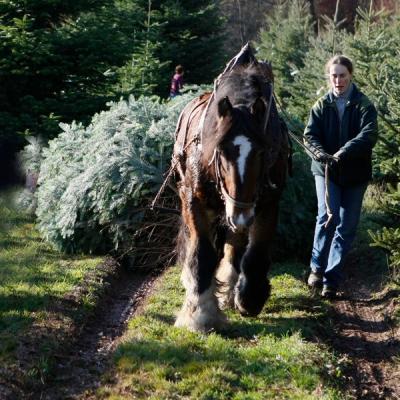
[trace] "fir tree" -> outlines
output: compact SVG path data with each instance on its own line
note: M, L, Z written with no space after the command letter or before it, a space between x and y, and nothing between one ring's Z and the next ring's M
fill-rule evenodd
M260 31L260 39L256 44L259 58L268 60L272 62L276 85L275 84L276 92L285 105L292 96L290 89L291 84L299 68L303 67L305 61L304 57L309 45L310 38L313 33L313 25L308 2L304 0L296 0L294 1L284 1L278 4L271 15L266 16L265 28Z
M62 125L63 132L55 139L49 142L49 147L44 149L39 179L37 216L39 227L44 237L58 248L70 252L82 251L101 252L119 248L130 242L133 234L139 228L144 216L143 207L148 206L163 181L163 175L170 161L176 120L181 110L194 94L190 93L180 97L172 102L162 103L156 98L141 97L137 99L131 96L128 100L109 104L110 109L94 116L88 128L76 123Z
M17 1L5 0L0 5L0 148L4 137L21 145L23 134L41 135L46 139L54 137L59 133L59 123L75 120L87 123L94 113L104 108L107 101L131 94L154 93L167 97L170 77L175 62L185 65L188 80L194 82L208 82L213 79L216 70L221 66L220 35L221 22L214 3L208 0L198 1L105 0L55 1Z
M375 174L386 184L386 190L380 200L380 204L390 217L386 227L379 231L371 234L374 245L379 246L387 250L390 255L390 262L393 269L393 275L399 283L400 271L400 231L398 227L400 222L400 108L398 100L400 95L400 67L397 61L400 47L400 21L398 17L392 17L383 11L375 12L372 7L368 10L358 10L359 17L356 23L356 31L354 37L348 38L345 44L347 52L356 60L357 78L364 90L376 104L379 117L379 140L374 150L375 160Z

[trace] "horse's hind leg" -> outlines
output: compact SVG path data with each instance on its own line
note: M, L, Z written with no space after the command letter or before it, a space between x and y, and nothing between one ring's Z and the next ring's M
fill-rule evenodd
M208 219L204 209L197 198L192 198L189 209L183 200L183 217L185 222L189 228L189 240L188 249L184 263L181 279L186 290L186 294L183 306L178 315L175 325L186 327L191 330L205 332L222 327L226 321L224 314L220 311L215 293L215 280L214 276L217 265L217 255L210 239L210 229Z
M247 239L244 235L236 235L229 231L224 248L224 256L220 263L216 274L217 286L217 297L221 309L234 308L234 291L240 272L240 262L246 247Z

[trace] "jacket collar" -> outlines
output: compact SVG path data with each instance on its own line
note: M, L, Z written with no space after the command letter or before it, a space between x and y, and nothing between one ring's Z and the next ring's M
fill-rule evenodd
M348 100L347 105L354 104L358 103L360 100L362 95L355 84L353 83L352 82L353 87ZM323 102L328 105L334 105L335 99L335 97L331 90L328 93L323 96Z

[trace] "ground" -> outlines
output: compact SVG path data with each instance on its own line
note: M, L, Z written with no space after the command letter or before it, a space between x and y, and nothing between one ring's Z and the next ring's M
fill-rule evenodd
M332 322L335 328L335 334L331 339L332 346L353 361L353 365L349 373L348 389L356 399L400 399L400 365L399 361L400 351L400 329L394 315L400 304L399 296L400 290L387 288L380 291L374 291L378 288L371 287L371 283L365 283L355 274L345 283L343 299L334 302L334 311L332 315Z
M180 267L169 268L162 274L137 271L128 272L112 258L107 258L94 269L89 270L79 284L59 298L55 298L45 307L46 319L38 319L20 336L16 334L18 363L7 365L7 358L0 368L0 399L48 399L155 398L204 398L213 399L234 398L259 399L263 398L336 399L400 399L399 287L389 281L390 271L377 265L377 251L359 242L350 256L346 268L347 277L339 299L326 302L306 288L306 265L297 263L276 264L271 274L273 293L262 314L256 319L243 319L235 313L229 314L232 326L221 334L197 335L173 327L174 311L179 309L183 294L179 281ZM196 374L210 381L205 392L199 392ZM93 306L82 312L90 294Z

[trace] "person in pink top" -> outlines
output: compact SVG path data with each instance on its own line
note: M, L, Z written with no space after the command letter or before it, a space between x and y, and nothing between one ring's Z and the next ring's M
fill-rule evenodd
M171 99L181 94L180 91L183 87L183 77L184 71L182 66L178 65L175 69L175 73L172 78L171 82L170 91L170 99Z

